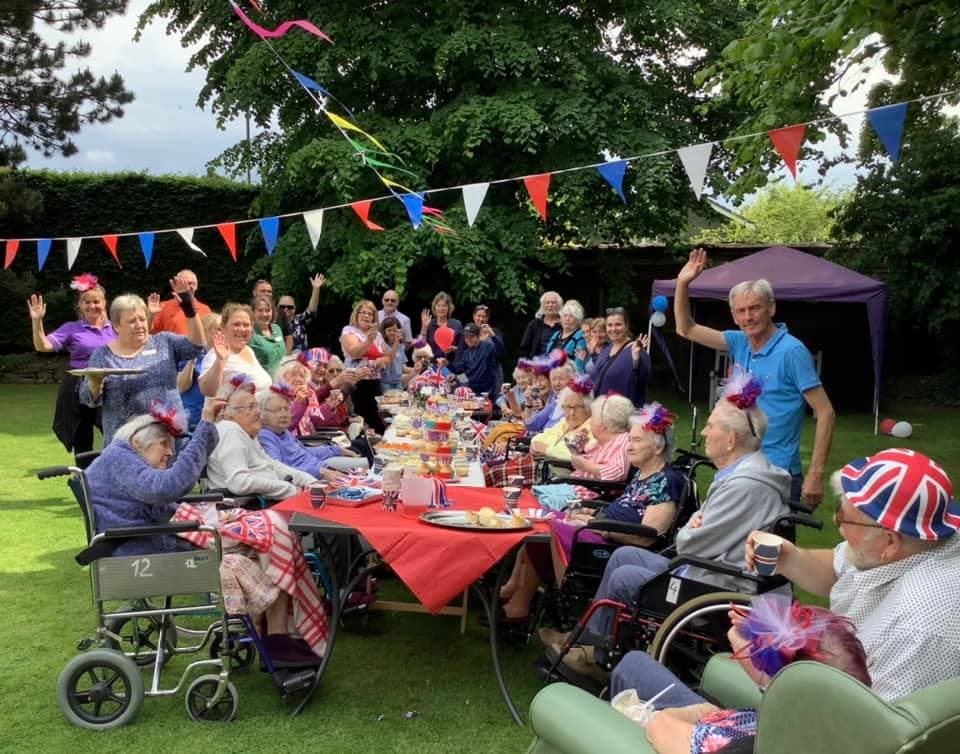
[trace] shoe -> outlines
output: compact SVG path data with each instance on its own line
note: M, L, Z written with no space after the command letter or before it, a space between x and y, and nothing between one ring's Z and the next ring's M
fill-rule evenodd
M575 646L563 657L563 661L557 663L562 647L557 645L547 647L537 666L545 680L552 681L559 678L586 691L598 697L608 685L608 678L597 666L581 665L583 659L582 648ZM552 667L554 674L548 678L547 674ZM574 659L567 661L574 654Z
M530 622L530 617L529 613L522 616L511 617L507 616L502 606L498 606L495 612L494 618L496 626L501 627L516 626L521 627L526 625ZM478 615L478 621L481 626L489 626L489 622L485 610Z
M560 632L549 628L543 627L538 630L538 636L544 647L549 647L553 645L560 647L565 643L570 635L570 632Z
M284 634L269 634L263 638L263 645L273 664L278 667L311 667L318 666L323 662L302 639L294 639Z
M594 647L577 645L571 648L569 652L564 656L561 663L566 668L576 674L584 676L601 683L605 683L609 677L609 673L600 668L596 663L594 655Z

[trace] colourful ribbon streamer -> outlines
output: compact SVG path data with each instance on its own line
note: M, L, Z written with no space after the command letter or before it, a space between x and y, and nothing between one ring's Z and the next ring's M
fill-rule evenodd
M233 0L229 0L231 7L247 27L262 38L279 38L285 36L291 28L298 27L333 44L333 40L320 29L308 20L303 19L283 21L275 30L270 30L255 23L247 16L243 12Z

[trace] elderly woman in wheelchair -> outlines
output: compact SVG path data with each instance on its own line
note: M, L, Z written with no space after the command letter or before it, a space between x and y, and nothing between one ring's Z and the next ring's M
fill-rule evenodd
M218 444L218 428L213 422L226 403L222 398L208 401L194 435L174 461L174 438L184 433L183 413L155 406L151 413L131 419L116 432L115 439L85 473L97 532L176 521L213 522L223 533L225 554L220 573L229 613L251 612L256 621L262 613L266 626L264 643L274 661L317 664L325 649L328 630L324 609L313 580L309 577L298 538L289 535L284 517L265 511L222 510L172 502L191 492L209 455ZM129 539L112 548L111 557L192 550L196 544L209 546L210 536L195 533L179 536L164 534ZM288 618L290 614L306 640L289 637Z
M747 374L744 379L731 381L723 399L717 403L702 432L706 454L718 469L703 506L676 534L676 555L705 561L709 568L688 564L669 574L672 562L666 555L637 547L619 547L608 560L585 626L586 640L584 644L570 647L576 637L551 631L541 632L549 658L562 658L562 669L587 685L605 682L611 660L608 643L602 640L618 630L622 611L613 605L632 605L645 586L663 573L668 579L657 579L657 587L675 607L679 602L677 592L683 582L702 582L708 585L705 589L756 589L756 585L739 575L746 569L744 542L751 531L764 528L789 514L790 475L770 463L759 449L767 424L766 416L755 403L761 389L758 380ZM578 635L584 628L581 624L576 630Z

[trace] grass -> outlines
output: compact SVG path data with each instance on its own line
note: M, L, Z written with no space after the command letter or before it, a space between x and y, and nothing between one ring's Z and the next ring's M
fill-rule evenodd
M175 750L188 746L194 751L299 751L313 744L328 752L491 752L524 751L531 739L530 731L513 726L498 692L488 651L487 632L471 619L464 637L458 633L458 618L373 613L366 625L351 622L341 634L319 693L300 717L290 718L268 678L255 671L233 676L241 697L238 720L226 726L192 724L185 714L182 696L146 700L137 720L126 728L99 734L71 727L62 719L56 704L56 680L63 667L77 653L76 642L89 635L94 622L87 573L71 559L84 543L79 513L62 480L37 481L35 469L70 461L49 430L56 388L0 385L0 404L5 407L0 443L0 574L5 619L0 624L0 697L6 701L0 713L0 734L11 750L91 752ZM960 411L901 406L890 414L911 419L917 436L902 443L941 459L954 479L960 470L946 460L960 458L960 441L952 430ZM891 438L872 436L872 417L857 415L840 418L829 468L891 444ZM523 713L540 685L530 666L538 651L534 648L505 648L501 654L514 698ZM826 547L838 540L836 529L828 522L822 532L802 530L801 543ZM804 434L803 458L809 458L810 426ZM419 714L411 720L403 717L410 709ZM682 417L680 427L689 427L689 420ZM681 431L681 444L690 434Z

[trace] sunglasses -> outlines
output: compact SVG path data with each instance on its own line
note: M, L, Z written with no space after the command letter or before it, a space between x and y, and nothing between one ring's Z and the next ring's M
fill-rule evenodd
M278 308L282 310L294 310L295 306L294 305L284 304L280 304L279 303Z
M624 307L613 307L605 309L605 313L607 315L622 314L626 311Z

